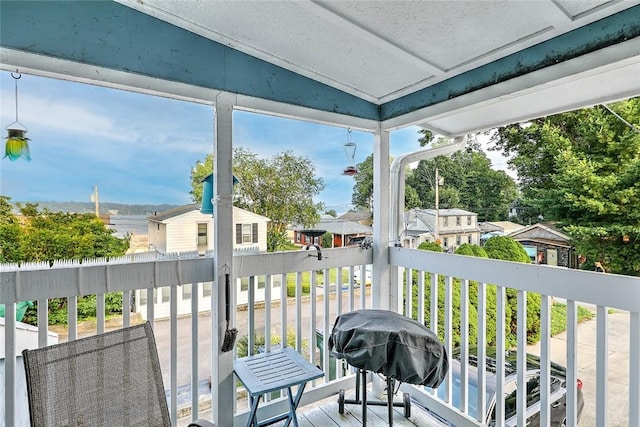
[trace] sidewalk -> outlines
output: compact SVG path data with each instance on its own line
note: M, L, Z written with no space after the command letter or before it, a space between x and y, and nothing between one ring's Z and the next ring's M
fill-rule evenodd
M608 315L608 392L607 427L628 426L629 356L629 314L624 312L614 312ZM577 332L577 350L578 376L583 382L583 394L585 403L579 427L595 427L596 407L596 334L597 322L595 318L578 325ZM566 367L566 331L551 338L551 360ZM540 351L540 343L528 346L528 352L539 355Z

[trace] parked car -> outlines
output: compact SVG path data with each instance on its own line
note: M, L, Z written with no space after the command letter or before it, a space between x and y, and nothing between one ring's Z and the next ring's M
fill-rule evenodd
M553 427L564 427L566 423L566 368L562 366L552 362L550 378L550 420ZM527 385L527 427L540 426L540 358L534 355L527 354ZM516 405L516 359L517 355L515 351L508 351L505 362L505 426L517 426ZM486 415L485 426L495 426L496 382L495 367L496 363L495 352L488 351L486 359ZM469 351L468 378L468 415L477 418L477 360L475 348ZM461 410L460 399L460 376L461 366L459 349L453 351L450 369L452 373L452 405ZM582 392L582 381L578 378L577 385L577 418L579 422L584 406L584 400ZM444 382L437 390L437 394L440 399L444 399ZM449 422L432 413L444 426L453 426Z

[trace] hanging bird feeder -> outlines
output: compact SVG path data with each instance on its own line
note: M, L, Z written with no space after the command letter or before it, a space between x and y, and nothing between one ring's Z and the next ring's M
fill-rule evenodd
M344 146L345 153L349 164L344 170L342 174L349 176L357 175L358 171L355 165L355 159L356 144L351 141L351 128L348 131L347 141Z
M18 121L18 86L17 82L21 78L21 74L17 73L17 75L11 73L12 78L15 80L15 121L6 127L7 133L4 158L8 157L10 161L14 161L22 157L27 161L31 160L28 142L29 138L26 138L27 128Z

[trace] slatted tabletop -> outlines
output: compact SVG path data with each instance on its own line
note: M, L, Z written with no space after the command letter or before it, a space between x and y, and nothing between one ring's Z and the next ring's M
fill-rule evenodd
M237 359L234 364L234 371L251 396L259 395L302 384L321 377L325 374L318 368L306 360L296 351L288 346L281 349Z

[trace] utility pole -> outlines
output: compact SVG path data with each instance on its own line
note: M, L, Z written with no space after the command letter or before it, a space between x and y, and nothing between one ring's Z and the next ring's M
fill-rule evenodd
M92 194L90 198L91 202L94 202L95 206L95 213L96 217L100 218L99 211L99 207L98 188L96 184L93 188L94 189L94 193Z

